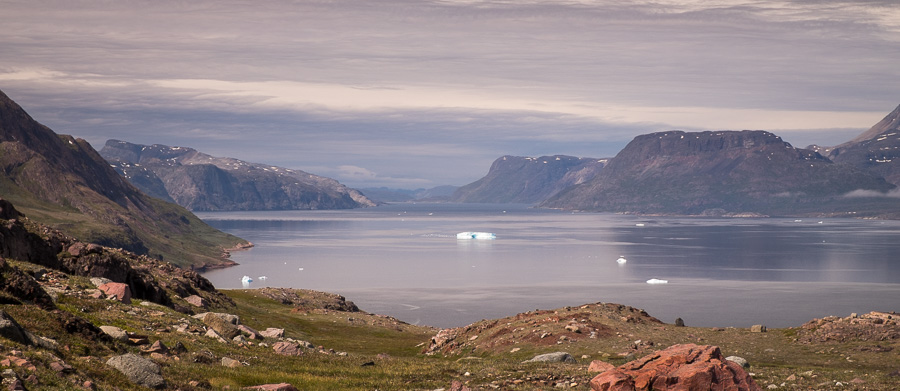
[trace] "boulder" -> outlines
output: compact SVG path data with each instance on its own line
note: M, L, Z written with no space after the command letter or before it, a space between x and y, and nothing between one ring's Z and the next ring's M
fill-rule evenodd
M598 375L591 380L591 389L597 391L691 390L754 391L761 389L739 364L724 359L718 347L686 344L672 346L666 349L627 363Z
M614 369L616 367L613 365L608 363L601 360L593 360L590 364L588 370L591 373L602 373L608 370Z
M162 341L158 340L150 346L145 349L141 349L143 353L151 354L155 353L163 355L169 355L169 349Z
M743 368L749 370L750 366L749 362L745 359L741 357L737 356L729 356L725 358L727 359L726 360L733 362L739 365Z
M4 311L0 310L0 336L21 344L28 345L32 344L31 339L26 331L8 314Z
M265 338L259 333L259 332L254 329L244 325L238 325L237 327L241 333L242 333L248 336L248 338L255 340L260 340Z
M99 327L101 331L115 340L118 340L124 342L128 342L129 338L127 332L120 328L113 326L105 325Z
M227 340L230 340L239 335L240 335L240 331L235 325L224 318L214 313L206 313L202 320L205 325Z
M101 285L98 287L106 296L110 298L121 302L125 304L130 304L131 302L132 295L130 287L126 284L122 283L109 282Z
M201 320L205 319L207 315L211 314L216 316L233 325L240 325L240 320L239 316L233 314L223 313L209 312L205 312L207 313L203 313L195 315L192 317Z
M223 357L221 360L221 365L227 367L231 368L235 368L243 366L243 365L240 361L227 357Z
M750 330L751 332L758 333L767 332L767 330L766 326L762 325L753 325Z
M149 360L133 354L129 353L128 354L112 357L105 363L114 368L125 375L131 382L149 388L163 388L167 385L161 374L160 367L156 364Z
M208 304L205 299L197 295L190 295L192 296L185 297L184 300L188 303L196 307L204 308L208 308Z
M284 337L284 332L286 331L282 328L267 328L267 329L260 332L258 333L261 335L266 338L280 338Z
M274 352L281 355L292 356L299 356L303 354L302 350L300 345L295 343L280 341L273 344L273 348Z
M253 390L276 391L298 391L298 389L288 383L282 383L278 384L268 384L248 387L244 387L243 390Z
M553 352L555 353L550 353L538 355L529 360L524 362L554 362L577 363L576 359L567 352Z

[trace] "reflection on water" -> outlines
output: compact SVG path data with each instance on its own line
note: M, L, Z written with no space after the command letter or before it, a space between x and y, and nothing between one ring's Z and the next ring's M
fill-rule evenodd
M219 288L240 288L243 275L255 278L249 287L278 286L321 290L343 294L367 311L391 315L407 321L444 327L463 325L484 318L496 318L538 308L553 308L599 301L620 303L643 308L666 322L680 316L692 325L741 326L766 322L770 327L795 326L814 317L880 310L898 310L895 297L900 297L900 240L900 222L840 219L800 221L781 219L648 218L620 215L577 213L531 209L518 205L400 204L351 211L223 212L197 214L211 225L256 243L256 248L232 256L241 265L204 274ZM456 233L466 231L494 232L496 240L456 240ZM669 280L669 284L647 285L650 278ZM616 262L621 255L628 263Z

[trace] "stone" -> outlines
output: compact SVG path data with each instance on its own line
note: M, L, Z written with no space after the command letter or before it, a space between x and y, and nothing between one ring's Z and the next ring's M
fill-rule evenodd
M259 340L264 339L264 336L263 336L257 331L256 330L244 325L238 325L237 327L240 332L244 334L249 338L255 340Z
M192 296L185 297L184 300L188 303L196 307L204 308L208 308L208 304L205 299L197 295L190 295Z
M166 355L170 352L168 348L162 341L158 340L149 347L141 350L144 352L149 354L156 353Z
M762 325L753 325L750 330L751 332L758 333L767 332L767 330L766 326Z
M97 287L112 282L110 279L102 277L94 277L90 278L90 280L93 285Z
M4 311L0 310L0 336L4 337L15 342L27 345L32 344L29 334L8 314Z
M289 356L299 356L303 354L302 348L299 344L288 342L281 341L273 344L273 349L276 354L284 355Z
M736 363L745 369L749 369L751 367L750 366L749 362L745 359L741 357L737 356L729 356L725 358L727 359L726 360Z
M200 314L194 315L193 318L197 319L202 321L207 315L212 314L219 317L225 321L234 325L240 324L240 320L239 316L232 314L224 313L206 312Z
M524 362L554 362L577 363L576 359L568 353L564 352L553 352L555 353L550 353L538 355L529 360Z
M589 366L588 372L593 373L602 373L608 370L614 369L616 367L613 365L608 363L601 360L592 360Z
M130 288L127 284L122 283L108 282L97 287L107 296L107 297L126 304L130 304L131 302L132 294Z
M107 335L115 340L126 342L128 341L128 336L127 332L120 328L113 326L105 325L99 327L101 331Z
M451 384L450 391L470 391L470 388L466 386L462 383L459 381L455 380L451 382Z
M282 328L267 328L267 329L260 332L258 333L261 335L266 338L283 338L285 330Z
M254 390L275 391L300 391L292 385L288 383L281 383L279 384L268 384L248 387L244 387L243 390Z
M223 338L227 340L231 340L240 334L240 330L233 324L222 317L214 313L207 313L202 319L204 324L217 333Z
M228 341L226 340L214 330L209 328L205 334L205 336L210 338L217 339L218 341L223 343L227 343Z
M723 358L718 347L706 345L685 344L672 346L664 350L650 354L640 359L632 361L598 375L591 380L591 389L597 391L693 390L756 391L761 389L741 366Z
M676 318L675 322L675 326L678 327L685 327L685 324L682 318Z
M235 368L243 366L243 365L240 361L232 359L228 357L223 357L221 360L222 367L223 366L231 368Z
M149 388L162 388L166 387L166 383L164 379L161 375L160 367L156 364L149 360L133 354L129 353L123 355L112 357L105 363L114 368L125 375L131 382Z

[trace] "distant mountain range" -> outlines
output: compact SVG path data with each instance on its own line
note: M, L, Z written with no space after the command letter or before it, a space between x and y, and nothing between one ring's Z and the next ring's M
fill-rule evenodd
M450 198L451 202L495 203L536 203L544 200L571 186L579 184L589 180L599 173L606 163L606 159L582 158L560 155L532 157L504 156L494 161L486 176L473 183L463 186L456 190Z
M375 188L366 188L358 189L362 192L369 198L376 202L384 203L395 202L406 202L415 201L436 202L447 201L449 198L458 187L458 186L445 185L427 189L422 188L413 190L403 189L393 189L385 187Z
M0 91L0 197L11 202L30 219L49 225L83 241L127 249L139 254L147 254L183 266L218 266L231 263L221 257L225 249L250 244L240 239L213 229L180 206L147 196L126 181L84 140L57 134L34 120L18 105Z
M108 140L100 153L117 171L145 193L161 199L172 201L193 211L254 210L345 209L375 206L374 202L358 191L347 187L332 179L315 175L302 171L208 155L191 148L160 145L141 145L118 140Z
M525 202L547 208L644 214L709 215L721 216L804 215L900 218L900 122L900 106L880 122L853 140L833 148L799 149L766 131L662 132L638 136L612 159L581 159L563 156L541 157L537 158L505 156L495 160L485 178L459 188L450 199L456 202Z

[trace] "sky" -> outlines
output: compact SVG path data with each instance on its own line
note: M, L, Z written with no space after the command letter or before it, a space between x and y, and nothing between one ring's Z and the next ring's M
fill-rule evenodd
M0 0L0 89L37 120L59 133L84 138L99 150L108 139L194 148L209 154L298 169L336 179L352 187L428 188L441 185L464 185L485 176L492 161L504 155L535 156L559 154L593 158L613 157L636 135L669 130L769 130L798 147L839 145L871 127L900 103L900 5L895 0L849 1L610 0L606 1L332 0L326 1Z

